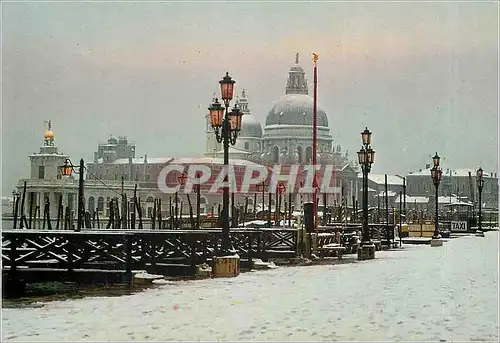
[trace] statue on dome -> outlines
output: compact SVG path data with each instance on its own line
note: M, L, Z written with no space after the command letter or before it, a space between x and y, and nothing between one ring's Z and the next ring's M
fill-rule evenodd
M299 52L297 52L296 55L295 64L299 64Z
M51 120L47 120L49 121L44 121L44 125L46 125L46 129L44 135L44 145L47 146L53 146L54 144L54 134L52 130L51 129Z

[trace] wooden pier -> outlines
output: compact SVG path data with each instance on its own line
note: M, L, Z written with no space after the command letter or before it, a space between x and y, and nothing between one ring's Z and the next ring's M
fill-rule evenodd
M17 229L2 231L2 270L3 276L15 283L20 280L30 280L47 281L60 280L93 282L132 282L132 270L145 270L150 273L169 275L191 275L195 273L197 265L210 262L213 257L219 254L222 229L176 230L83 230L79 232L67 230L39 230ZM270 228L268 229L232 229L231 234L234 247L243 264L251 264L253 258L258 258L267 261L274 258L292 258L298 255L298 229Z

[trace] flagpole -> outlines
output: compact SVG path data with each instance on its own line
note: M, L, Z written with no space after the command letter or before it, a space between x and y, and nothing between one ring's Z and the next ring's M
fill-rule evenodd
M313 99L314 97L313 106L313 154L312 158L313 172L313 206L314 228L317 232L317 188L316 175L317 153L317 66L318 54L314 53L313 52L314 72L314 92Z

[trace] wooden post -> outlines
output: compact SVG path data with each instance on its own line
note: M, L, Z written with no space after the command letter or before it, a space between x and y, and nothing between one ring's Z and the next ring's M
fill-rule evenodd
M127 228L128 216L128 211L127 198L124 191L124 178L122 175L121 180L121 199L122 203L121 208L122 208L121 213L121 226L122 230Z
M16 229L17 227L17 221L18 215L19 203L20 199L18 195L15 200L14 198L15 205L14 214L14 218L13 229Z
M106 229L110 229L111 227L114 216L113 215L113 209L112 202L113 204L113 199L111 199L109 205L109 215L108 222L106 228Z
M268 194L269 199L268 200L268 227L271 227L272 225L271 213L272 201L272 194L270 191Z
M61 196L59 198L58 208L57 219L56 226L56 230L60 230L59 229L61 223L63 212L63 207L62 202L63 198L62 193Z
M152 212L151 221L151 229L154 230L155 230L156 224L156 211L157 201L158 200L154 199L154 204Z
M97 224L97 228L100 229L100 223L99 212L97 209L96 214Z
M68 205L65 210L64 219L64 230L67 230L70 225L70 209Z
M275 226L279 226L279 212L280 200L281 196L279 194L277 190L275 197L276 195L275 204L275 212L274 216Z
M193 210L189 195L190 194L186 194L188 202L189 208L189 215L190 219L191 229L195 229L195 225L196 225L194 218Z
M85 227L89 229L91 229L92 228L91 215L89 211L86 211L85 214Z
M246 215L248 211L248 197L245 197L245 204L244 211L242 219L243 225L246 221Z
M157 211L158 223L158 227L159 229L163 229L162 219L161 208L161 199L158 199L158 207Z
M201 186L199 183L196 187L197 201L196 217L197 217L196 221L196 225L197 229L200 229L201 224L200 221L201 203Z
M122 219L123 213L120 213L120 207L124 207L122 206L120 206L118 198L117 197L115 202L116 218L116 227L119 229L123 228L122 227Z
M327 195L325 191L323 194L323 225L327 226L326 225L327 223Z
M257 198L257 193L258 192L254 193L253 209L253 216L255 220L256 218L256 214Z
M30 192L30 196L29 213L29 223L28 225L29 229L32 229L32 225L33 209L34 196L35 194L34 192Z
M47 228L48 230L52 230L50 214L50 200L48 196L46 198L45 211L43 211L47 214L45 214L47 222Z
M142 211L141 202L140 198L138 198L136 203L137 207L137 211L139 216L139 229L142 230L143 228L142 215Z
M170 228L173 229L174 223L173 214L172 201L172 197L169 197L169 212L170 224Z
M26 193L27 181L24 181L23 191L21 203L21 217L20 228L26 227L24 225L26 224L27 227L26 220L24 212L24 209Z
M40 217L41 219L40 210L40 206L37 205L35 209L35 221L38 221L38 226L39 230L41 226L40 223Z
M231 217L230 215L231 221L231 227L234 227L236 221L235 214L235 207L234 192L232 192L231 195Z
M175 225L174 208L173 204L171 207L170 205L170 229L173 230Z
M135 184L133 198L133 214L134 214L132 223L131 228L133 230L135 230L135 220L136 216L135 215L137 207L137 184Z
M180 201L180 206L178 220L178 228L181 229L183 228L183 201Z

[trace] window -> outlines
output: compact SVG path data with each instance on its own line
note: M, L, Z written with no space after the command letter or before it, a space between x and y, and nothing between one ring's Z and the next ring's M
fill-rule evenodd
M244 148L245 150L249 150L249 142L244 142Z
M44 166L39 166L38 173L38 178L40 179L44 179L44 177L45 171Z
M145 181L150 181L150 174L146 174L145 177Z

